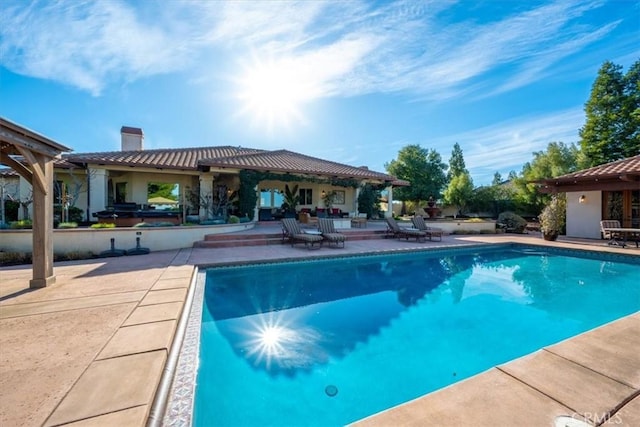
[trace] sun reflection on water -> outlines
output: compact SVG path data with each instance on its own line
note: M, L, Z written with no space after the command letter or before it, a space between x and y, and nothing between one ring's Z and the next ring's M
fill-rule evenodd
M270 313L261 317L251 324L249 330L243 331L247 338L242 347L248 360L252 360L254 365L264 365L269 371L273 368L288 370L308 366L314 362L318 355L324 353L318 349L318 343L320 339L320 334L312 328L306 327L297 327L293 321L285 322L278 313Z

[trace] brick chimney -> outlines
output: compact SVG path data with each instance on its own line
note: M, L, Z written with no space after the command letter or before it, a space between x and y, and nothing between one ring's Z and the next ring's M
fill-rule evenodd
M133 127L122 126L121 131L121 151L142 151L144 148L143 143L144 137L142 129Z

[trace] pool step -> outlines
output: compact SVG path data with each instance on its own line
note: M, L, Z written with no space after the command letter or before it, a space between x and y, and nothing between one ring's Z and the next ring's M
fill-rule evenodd
M194 242L193 248L218 248L231 247L254 246L281 244L283 243L283 236L281 232L276 233L272 232L268 233L255 231L255 233L245 233L211 234L205 236L204 240ZM378 239L385 237L385 230L349 229L351 230L338 230L347 235L347 241Z

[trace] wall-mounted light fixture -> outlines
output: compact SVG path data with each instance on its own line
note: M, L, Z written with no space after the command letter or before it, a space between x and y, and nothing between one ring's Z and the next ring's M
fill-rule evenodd
M586 196L584 194L579 197L579 203L581 204L586 203Z
M323 189L321 192L321 196L323 199L326 195L326 193Z

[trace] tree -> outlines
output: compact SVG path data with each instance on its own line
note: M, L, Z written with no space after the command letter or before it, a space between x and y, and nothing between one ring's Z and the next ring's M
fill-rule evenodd
M637 61L630 69L627 75L623 75L621 66L606 60L600 69L592 87L590 97L585 106L586 119L585 124L580 130L581 160L581 167L585 168L607 163L640 153L640 90L639 81L640 65Z
M456 176L464 173L468 173L463 156L462 150L459 144L455 143L453 147L451 156L449 162L449 167L447 175L447 181L450 182L452 178Z
M633 63L624 78L624 98L622 110L623 153L624 157L631 157L640 154L640 60Z
M515 179L516 192L515 197L522 207L531 209L537 212L539 212L544 204L548 201L549 196L540 194L537 190L537 184L534 182L544 179L551 178L573 172L577 170L578 149L575 144L567 145L561 142L552 142L548 144L546 151L536 152L533 153L534 159L523 166L521 177Z
M444 193L444 197L445 203L456 206L457 210L461 212L463 211L473 196L474 186L470 175L467 171L454 175Z
M156 183L152 182L148 184L148 188L147 192L148 198L162 197L167 199L176 200L174 192L176 188L176 184L166 183Z
M380 206L379 202L380 202L381 191L370 184L364 184L360 189L358 197L358 212L362 213L366 213L368 218L372 218L377 217Z
M399 152L397 159L384 165L388 173L400 179L409 181L411 185L407 187L400 187L394 190L394 197L402 201L414 201L418 203L421 201L426 200L431 196L438 199L446 181L445 171L448 167L442 161L441 157L434 149L428 150L416 144L404 146Z
M502 177L500 173L496 171L493 178L492 183L491 185L494 186L500 185L502 182Z

